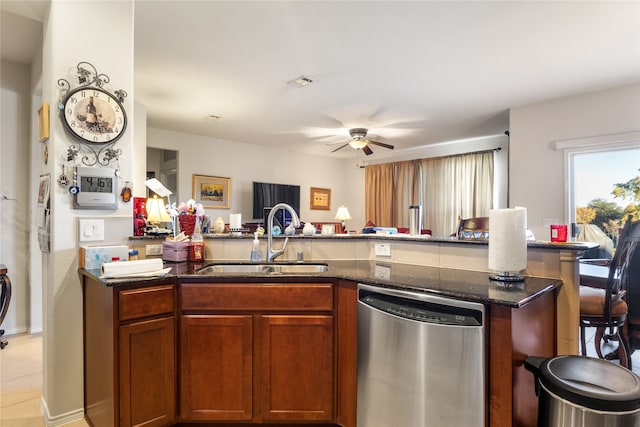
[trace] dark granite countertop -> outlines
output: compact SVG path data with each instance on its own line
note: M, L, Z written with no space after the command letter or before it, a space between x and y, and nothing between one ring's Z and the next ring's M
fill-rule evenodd
M418 291L475 302L503 305L516 308L521 307L545 293L560 287L563 283L560 279L528 277L522 282L507 284L490 280L487 272L474 271L364 260L314 261L313 263L322 262L328 264L328 271L323 273L303 274L219 273L208 275L193 274L193 266L186 263L165 263L174 268L168 276L151 278L99 279L99 270L81 270L81 274L87 274L96 278L106 286L115 286L148 284L149 286L161 283L170 277L189 282L203 282L219 280L228 281L265 279L282 281L296 278L313 279L323 278L342 279L379 286ZM216 264L233 263L248 263L245 261L212 262Z
M425 235L418 236L405 234L345 234L323 235L318 234L311 236L306 236L299 234L291 236L283 236L285 235L274 236L274 239L283 239L287 237L294 239L333 240L367 239L395 241L404 241L419 242L427 244L440 243L446 243L462 245L488 245L488 240L457 240L453 238L436 238ZM597 248L599 244L592 242L554 242L537 240L527 241L527 247L532 248L565 249L578 250L586 250ZM225 239L234 240L242 239L253 240L253 234L246 233L240 236L236 236L228 234L203 234L205 240ZM129 241L165 240L166 236L130 236ZM266 235L259 239L267 239Z

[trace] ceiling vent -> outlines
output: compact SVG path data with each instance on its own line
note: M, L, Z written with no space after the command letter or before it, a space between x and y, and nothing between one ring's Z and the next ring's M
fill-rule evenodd
M313 82L314 81L310 78L305 76L301 76L299 77L294 79L287 82L289 85L297 87L303 87Z

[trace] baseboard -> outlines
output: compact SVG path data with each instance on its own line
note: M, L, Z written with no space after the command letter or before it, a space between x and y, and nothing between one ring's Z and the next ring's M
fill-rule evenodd
M2 335L6 338L11 337L9 336L25 333L27 333L28 329L27 327L17 327L9 329L5 328L0 328L0 329L4 329L4 334Z
M33 334L31 335L40 334L44 331L43 330L42 326L35 328L31 327L29 328L28 333Z
M50 415L44 396L41 396L40 403L40 408L45 422L45 426L50 427L56 427L65 425L69 423L84 419L84 408L80 408L76 410L72 411L53 417Z

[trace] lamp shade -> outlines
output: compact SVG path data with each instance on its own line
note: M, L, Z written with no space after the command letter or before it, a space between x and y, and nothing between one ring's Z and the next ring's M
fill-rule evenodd
M352 218L348 210L348 208L343 205L339 207L335 217L336 220L344 221L347 220L351 220Z
M146 203L147 221L150 223L171 222L171 218L167 212L164 203L164 199L157 198L157 195L152 198L147 199Z

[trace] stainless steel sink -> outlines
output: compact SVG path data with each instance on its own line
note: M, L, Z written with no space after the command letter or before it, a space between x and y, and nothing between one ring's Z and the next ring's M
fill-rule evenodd
M323 263L300 263L282 264L270 263L248 264L211 264L204 267L197 271L197 274L202 275L242 273L277 274L308 274L319 273L328 271L328 265Z
M328 271L328 265L324 264L284 264L280 265L271 266L273 267L272 273L279 273L283 274L290 273L319 273Z

